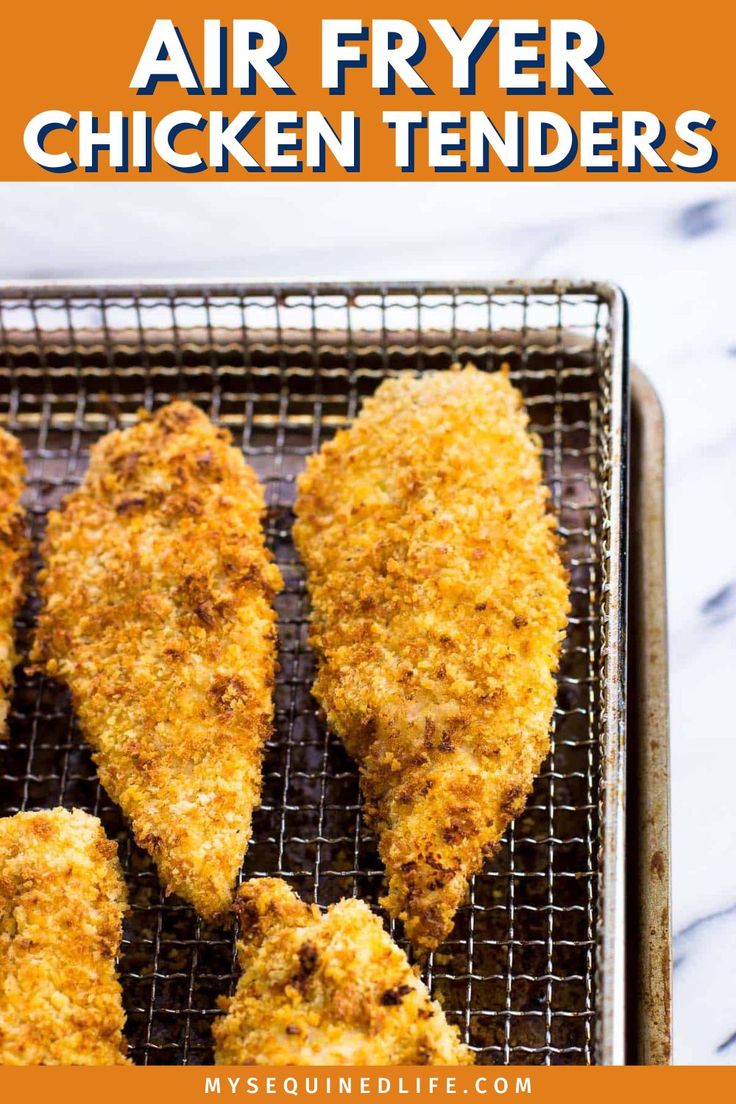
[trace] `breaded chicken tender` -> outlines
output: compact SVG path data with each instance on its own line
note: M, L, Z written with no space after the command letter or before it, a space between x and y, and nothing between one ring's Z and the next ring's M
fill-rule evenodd
M20 498L23 488L24 468L20 443L11 435L0 428L0 740L5 732L12 682L13 669L17 660L14 644L14 621L22 602L29 550Z
M410 966L403 951L392 941L379 920L361 900L343 899L321 916L317 906L307 906L278 878L254 879L240 887L235 904L240 926L239 957L242 973L234 998L222 1002L228 1014L213 1025L217 1064L314 1065L447 1065L472 1063L472 1053L460 1042L457 1028L448 1024L440 1007Z
M385 907L404 923L408 938L420 953L433 948L448 935L470 878L494 850L510 820L521 812L547 750L556 692L554 677L569 606L567 584L541 470L539 441L529 434L521 397L504 373L489 374L470 368L385 381L354 423L310 458L299 480L294 538L307 567L312 610L310 639L320 664L313 691L333 729L359 764L369 819L377 832L388 883Z
M126 1063L121 990L115 969L126 897L115 844L107 839L98 819L77 809L71 812L59 808L49 811L20 813L0 820L0 1065L113 1065Z
M263 489L226 430L218 430L202 412L187 402L175 402L129 429L108 434L93 447L90 466L82 486L67 498L60 513L50 513L41 586L43 602L32 658L47 674L69 685L83 733L91 745L102 784L129 819L137 842L153 856L166 891L178 893L208 919L230 908L233 888L250 836L252 811L260 798L263 747L272 727L276 632L272 598L283 583L263 540Z

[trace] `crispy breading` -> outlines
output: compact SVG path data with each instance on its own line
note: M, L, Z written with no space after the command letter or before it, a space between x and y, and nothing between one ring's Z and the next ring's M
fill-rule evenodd
M24 512L20 504L25 472L20 442L0 427L0 740L5 732L12 682L13 669L17 660L14 644L14 620L22 603L29 553L29 544L25 527Z
M49 811L20 813L0 820L0 1065L110 1065L125 1064L124 1015L115 959L119 949L126 896L115 844L107 839L98 819L76 808L71 812L58 808Z
M47 674L68 684L84 735L92 747L102 784L130 820L136 841L153 856L166 891L179 893L207 919L227 910L250 835L252 810L260 798L263 747L272 727L276 632L272 598L283 583L265 545L261 520L264 509L263 488L230 437L190 403L176 401L129 429L110 433L95 445L84 482L49 519L41 586L43 601L32 658Z
M410 941L421 952L434 947L448 934L470 878L496 846L509 821L520 813L546 753L556 693L554 676L569 606L567 582L541 471L540 442L528 433L521 397L504 372L489 374L470 368L385 381L352 426L310 458L299 480L294 537L307 567L312 609L311 640L320 664L313 691L329 722L358 762L369 815L376 830L388 880L387 909L403 921Z
M240 926L238 953L242 972L234 998L221 1002L228 1014L213 1025L217 1064L316 1065L448 1065L472 1063L472 1053L460 1041L457 1028L449 1025L439 1004L431 999L426 987L368 906L360 900L346 899L330 907L323 917L316 906L303 903L280 879L254 879L240 887L235 904Z

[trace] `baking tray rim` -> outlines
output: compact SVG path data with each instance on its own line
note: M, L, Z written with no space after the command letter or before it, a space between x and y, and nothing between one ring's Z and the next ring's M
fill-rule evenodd
M665 532L665 424L660 400L646 374L632 365L631 394L631 552L629 586L631 594L630 668L633 676L628 705L628 719L631 754L627 784L631 798L628 831L637 844L636 861L628 864L629 893L628 1018L628 1064L667 1065L672 1063L672 949L670 775Z

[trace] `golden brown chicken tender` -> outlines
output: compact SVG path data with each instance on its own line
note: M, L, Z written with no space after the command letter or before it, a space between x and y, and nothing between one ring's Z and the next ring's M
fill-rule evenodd
M84 735L92 746L102 784L130 820L136 841L153 856L166 891L179 893L207 918L226 910L250 835L252 810L260 799L262 750L272 727L276 632L272 596L283 584L263 540L263 489L226 430L218 430L202 412L187 402L174 402L128 430L108 434L93 448L90 467L82 486L67 498L61 511L50 515L41 585L43 603L32 658L49 675L69 685Z
M555 673L569 605L567 584L541 470L539 441L529 434L521 397L504 373L488 374L470 368L385 381L354 423L310 458L298 484L294 538L307 567L312 610L310 639L320 663L314 691L329 723L358 762L369 815L376 830L389 884L385 905L403 924L417 950L433 949L449 932L470 878L496 846L509 821L520 813L549 746L549 729L555 701Z
M472 1063L472 1053L460 1042L457 1027L449 1026L439 1004L432 1000L403 953L384 930L378 917L360 900L346 899L333 906L322 917L316 906L307 906L280 879L262 878L245 883L238 892L235 905L240 925L239 957L242 973L234 998L222 1002L228 1014L213 1025L217 1064L313 1065L447 1065Z
M112 1065L125 1063L124 1013L114 961L120 946L122 916L127 903L115 845L106 838L98 819L79 810L71 812L58 808L50 811L21 813L0 820L0 1065Z
M14 621L22 602L29 550L29 543L26 535L23 510L19 503L23 488L24 468L20 443L11 435L0 428L0 740L4 734L9 706L13 669L17 659L14 644Z

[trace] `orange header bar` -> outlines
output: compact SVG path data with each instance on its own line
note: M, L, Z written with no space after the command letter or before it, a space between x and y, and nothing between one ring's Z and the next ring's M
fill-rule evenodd
M87 0L7 5L3 17L2 108L0 118L0 178L7 180L484 180L517 179L613 180L736 180L736 111L728 63L720 53L733 40L736 8L724 2L690 7L629 2L605 5L583 0L490 6L461 0L431 6L412 0L357 5L340 2L265 4L128 1L122 8Z

